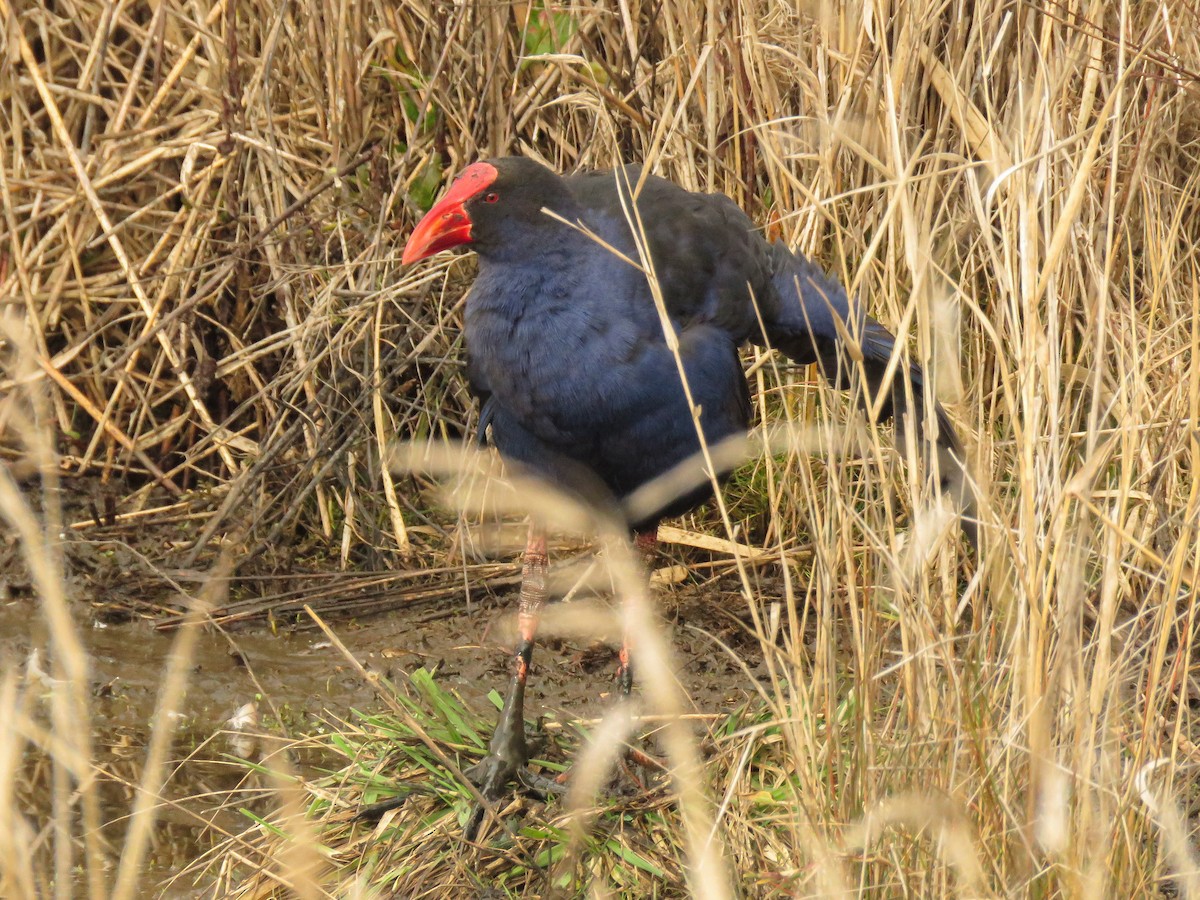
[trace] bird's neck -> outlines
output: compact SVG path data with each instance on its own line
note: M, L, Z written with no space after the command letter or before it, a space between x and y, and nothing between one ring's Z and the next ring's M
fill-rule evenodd
M536 257L526 258L519 262L502 259L481 258L478 275L468 298L468 313L488 311L504 316L521 317L530 314L545 315L559 305L578 295L579 273L570 258L570 254L542 250Z

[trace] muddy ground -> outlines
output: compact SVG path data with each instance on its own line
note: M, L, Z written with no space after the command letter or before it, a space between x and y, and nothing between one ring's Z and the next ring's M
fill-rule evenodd
M225 622L206 627L191 665L185 702L178 721L174 770L166 791L172 802L161 809L153 874L167 879L209 847L219 830L240 831L249 823L236 809L254 799L229 793L244 783L245 771L229 759L239 749L227 723L239 711L254 703L259 723L249 730L297 738L356 710L381 713L386 707L346 658L296 605L308 590L326 598L321 612L348 650L365 665L400 681L416 667L436 669L442 684L459 693L469 706L493 718L488 692L505 688L515 595L513 570L472 579L473 566L432 580L441 587L425 599L408 584L414 571L377 572L369 603L357 602L364 592L347 589L341 612L335 586L373 577L360 571L307 572L235 579ZM95 755L105 775L104 800L109 842L119 849L167 661L178 632L168 627L182 594L199 592L205 573L171 568L171 540L149 523L109 539L98 522L95 528L68 528L63 546L68 590L80 635L91 658ZM720 713L745 702L754 690L751 677L760 674L761 654L734 576L698 566L680 584L655 586L655 599L679 661L679 678L697 712ZM614 686L616 634L607 641L549 638L537 648L526 713L559 722L601 716ZM23 669L48 692L49 648L39 604L14 537L0 540L0 660ZM756 571L761 597L781 590L770 569ZM574 601L564 610L611 607L611 597L597 596ZM162 896L203 896L203 889L175 882ZM694 562L684 551L665 546L664 565ZM31 805L48 816L49 802L31 782ZM588 549L563 549L560 554L587 560ZM301 763L319 768L321 760L301 758ZM289 598L273 608L270 598ZM271 802L260 793L256 805Z

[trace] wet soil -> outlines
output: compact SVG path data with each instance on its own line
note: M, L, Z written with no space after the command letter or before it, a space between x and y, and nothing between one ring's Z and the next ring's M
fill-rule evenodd
M291 616L283 621L264 619L205 627L189 667L186 697L176 725L175 763L154 851L152 877L168 878L203 852L216 829L241 830L247 824L234 803L214 805L212 798L244 786L245 770L228 759L242 751L228 721L253 703L258 721L249 730L290 738L310 733L321 724L351 715L351 710L383 711L384 705L341 652L304 616ZM93 733L97 763L107 777L103 793L110 845L119 848L164 675L178 632L156 628L163 620L144 611L167 606L171 585L131 575L141 551L119 544L72 539L67 548L68 593L91 664ZM508 674L515 589L481 590L466 579L462 591L378 614L348 616L326 611L327 620L349 652L368 667L396 680L418 667L436 668L441 684L459 693L470 707L492 716L488 691L503 690ZM745 702L754 692L752 677L761 674L761 652L733 577L705 577L693 571L682 585L656 587L656 602L677 658L679 680L697 711L719 714ZM537 649L525 713L563 722L602 715L614 686L618 635L604 634L608 640L547 638ZM11 540L7 541L0 558L0 660L36 674L51 671L43 616ZM594 596L559 608L560 622L596 608L611 607L611 599ZM174 882L162 896L198 896L196 886ZM321 764L300 754L296 760L303 767ZM772 593L769 579L759 595Z

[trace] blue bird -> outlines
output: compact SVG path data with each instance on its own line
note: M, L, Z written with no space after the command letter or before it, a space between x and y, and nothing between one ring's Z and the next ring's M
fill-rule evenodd
M684 513L711 498L712 482L703 472L697 421L709 446L746 432L752 421L751 395L737 349L750 343L775 348L799 364L817 363L835 386L849 387L857 371L865 384L860 403L866 410L878 405L882 419L911 410L901 417L923 442L925 390L919 366L896 367L903 377L885 383L897 340L888 330L853 306L844 289L804 257L763 238L749 218L726 196L691 192L634 166L562 176L532 160L512 156L469 165L412 232L402 256L406 265L454 247L467 246L479 255L478 273L465 307L469 384L482 403L481 429L508 462L627 524L643 551L653 547L659 520ZM522 778L527 757L522 704L539 614L546 597L548 559L544 532L535 522L525 551L516 648L509 691L487 758L469 773L487 799L499 799L514 778ZM958 436L940 404L933 406L937 434L925 456L936 456L942 489L956 501L967 542L977 545L976 503ZM683 493L648 501L637 489L688 462L697 472ZM630 685L629 653L622 649L620 683L625 694ZM694 419L683 381L700 416Z

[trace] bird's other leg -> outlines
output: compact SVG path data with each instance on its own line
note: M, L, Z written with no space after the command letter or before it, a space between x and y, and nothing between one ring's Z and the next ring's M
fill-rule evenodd
M489 746L489 754L467 773L486 799L493 801L499 799L511 781L521 778L528 756L523 711L525 690L539 618L547 596L548 559L545 532L538 525L531 525L524 555L518 614L518 639L512 663L512 671L508 691L498 723ZM472 838L482 817L480 809L468 825L468 839Z
M635 647L634 637L629 627L630 616L625 616L623 643L619 656L618 681L619 696L624 700L631 695L633 679L633 654ZM644 577L648 579L653 572L658 559L658 530L656 525L651 528L639 531L634 534L634 545L644 569ZM667 771L663 762L628 744L624 755L625 761L652 771ZM643 780L626 766L625 770L634 781L644 788Z
M618 686L620 696L627 697L631 694L633 678L632 657L634 647L634 641L629 629L628 616L624 622L623 642L619 655ZM658 530L656 525L651 528L636 532L634 536L634 543L642 562L647 578L653 571L657 557L658 541Z

